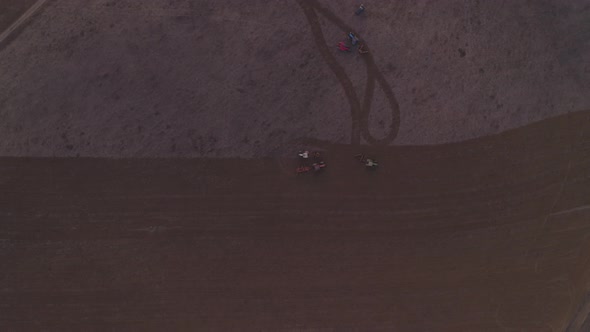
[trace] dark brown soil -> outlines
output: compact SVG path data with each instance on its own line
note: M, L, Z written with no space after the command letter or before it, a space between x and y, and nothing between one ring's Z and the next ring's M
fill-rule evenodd
M323 148L328 167L323 174L294 176L295 159L170 159L4 158L0 160L0 326L4 330L89 330L326 331L334 330L385 331L559 331L582 326L583 318L570 326L573 317L583 317L590 278L590 111L565 115L494 136L449 145L359 149L348 146L310 142ZM352 156L359 151L377 157L381 164L377 172L367 172Z

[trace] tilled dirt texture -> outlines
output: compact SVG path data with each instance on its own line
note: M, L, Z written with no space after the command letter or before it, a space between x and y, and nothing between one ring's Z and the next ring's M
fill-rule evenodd
M497 135L454 144L417 147L381 147L361 151L379 157L380 169L370 173L352 157L359 150L348 145L326 144L321 146L328 166L322 174L294 175L295 159L100 159L78 158L0 158L0 329L5 330L85 330L340 331L548 331L581 330L589 307L590 253L590 110L557 117Z

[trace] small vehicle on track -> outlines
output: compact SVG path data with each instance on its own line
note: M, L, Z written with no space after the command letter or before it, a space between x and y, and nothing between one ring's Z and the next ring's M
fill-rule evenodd
M314 172L319 172L327 166L323 160L321 153L316 151L312 153L312 163L309 162L309 151L299 151L298 155L300 159L300 165L296 169L297 174L305 173L313 171Z
M378 166L378 161L373 158L368 158L366 155L362 154L357 154L359 155L355 155L355 159L356 159L363 164L364 164L367 169L375 170Z

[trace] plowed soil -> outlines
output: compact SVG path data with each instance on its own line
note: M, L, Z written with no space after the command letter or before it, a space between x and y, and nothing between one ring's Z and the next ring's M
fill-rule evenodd
M295 159L168 159L0 158L0 288L1 327L5 330L73 329L128 330L292 331L296 330L493 331L505 330L548 331L580 330L589 307L585 303L590 277L590 112L584 111L550 119L499 135L453 144L423 147L354 148L347 145L326 144L322 147L328 166L322 174L294 175ZM352 156L359 151L378 157L381 169L369 173Z

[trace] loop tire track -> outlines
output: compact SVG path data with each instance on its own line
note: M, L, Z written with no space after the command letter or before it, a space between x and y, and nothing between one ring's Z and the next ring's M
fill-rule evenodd
M354 29L345 23L330 11L319 4L317 0L296 0L302 9L309 23L317 46L324 59L337 78L344 90L348 101L350 105L350 111L352 120L351 137L351 145L360 145L361 141L361 136L369 143L373 145L386 145L394 141L398 134L400 125L400 114L399 105L391 87L378 68L371 53L364 54L362 58L364 59L366 65L367 75L367 82L363 99L362 104L354 89L351 79L346 75L345 70L338 62L329 49L322 31L318 16L316 12L318 12L344 32L354 31ZM376 81L381 87L389 103L391 111L392 118L388 134L383 139L378 139L372 136L369 129L369 117ZM366 49L370 49L363 39Z

